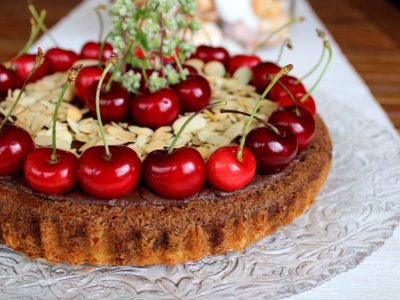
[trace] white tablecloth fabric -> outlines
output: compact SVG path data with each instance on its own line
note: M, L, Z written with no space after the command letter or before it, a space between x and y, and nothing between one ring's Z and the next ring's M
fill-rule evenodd
M356 268L337 276L320 286L304 293L295 296L290 299L400 299L400 229L398 228L391 239L386 241L385 245L366 259ZM337 99L357 108L369 117L394 130L386 115L374 98L365 84L349 63L335 42L331 39L333 44L334 56L330 70L319 86L315 94L315 98L321 97L325 94L335 94ZM304 74L319 57L321 49L321 44L315 33L316 28L325 29L323 25L307 2L303 0L297 0L297 14L305 17L307 22L294 26L291 36L294 46L294 51L284 53L282 63L293 63L295 67L293 74L298 75ZM98 24L93 8L96 4L106 2L101 0L86 0L51 29L52 34L63 47L79 51L82 44L88 40L95 40L98 35ZM277 48L261 53L264 58L273 60L276 56ZM45 48L51 47L52 43L47 37L43 37L36 45ZM106 20L106 29L110 26Z

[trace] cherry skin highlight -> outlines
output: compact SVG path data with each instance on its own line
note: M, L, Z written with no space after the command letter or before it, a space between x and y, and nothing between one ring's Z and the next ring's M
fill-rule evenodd
M296 108L295 106L285 106L287 107L282 107L273 112L268 121L269 123L273 124L277 124L283 126L288 127L296 137L298 142L298 150L301 151L307 148L316 134L316 125L314 117L305 109L301 107Z
M251 69L257 65L261 62L261 60L258 56L254 55L234 55L229 61L228 68L228 72L232 75L234 74L236 70L242 67L247 67Z
M135 124L140 126L147 127L154 129L163 126L171 125L177 118L180 110L178 97L174 91L168 88L164 88L156 92L136 96L131 103L131 114Z
M182 199L197 194L202 188L206 179L205 170L205 164L203 158L196 149L188 147L183 147L174 150L170 155L166 150L156 150L148 154L143 163L143 176L145 181L152 191L162 197L173 199Z
M118 122L123 120L127 117L129 113L130 99L130 95L128 91L123 88L120 84L115 81L111 83L109 92L106 88L107 83L104 83L100 92L100 109L101 115L103 120L109 122ZM94 115L96 112L96 94L97 88L99 81L94 81L90 86L86 94L86 105Z
M245 147L243 150L241 162L237 158L237 153L239 149L239 145L234 145L232 146L225 146L218 149L210 156L206 164L206 171L208 183L215 188L227 192L231 192L242 188L245 186L254 178L256 170L256 161L253 154Z
M24 164L24 174L25 178L32 189L43 194L60 195L69 193L75 186L77 181L76 172L78 163L78 159L73 153L58 149L56 150L57 162L51 162L52 148L37 148L30 153L27 157Z
M62 49L60 48L52 48L47 51L45 55L45 59L48 61L49 65L50 72L54 73L57 72L64 72L71 68L74 63L79 59L79 57L74 51Z
M13 90L17 88L18 87L18 83L19 81L15 72L4 67L5 66L0 65L0 97L4 97L7 96L8 90Z
M120 198L128 194L134 190L139 182L141 170L141 162L135 151L128 147L124 146L110 146L109 149L111 154L111 158L105 158L104 146L96 146L88 149L82 154L79 160L77 171L78 182L84 191L91 196L100 199L115 199Z
M16 174L22 171L24 162L29 153L33 150L35 146L33 140L31 136L26 130L21 127L8 123L6 123L0 132L0 176L11 175Z
M276 132L270 128L264 127L259 127L251 130L247 137L245 145L253 154L257 162L257 172L261 174L270 174L279 172L285 168L294 158L298 151L298 144L296 138L289 128L280 125L276 125L277 132Z
M194 112L198 111L206 106L210 103L211 95L211 88L209 83L204 77L197 75L191 75L186 79L176 84L171 88L175 91L179 98L180 107L182 112Z

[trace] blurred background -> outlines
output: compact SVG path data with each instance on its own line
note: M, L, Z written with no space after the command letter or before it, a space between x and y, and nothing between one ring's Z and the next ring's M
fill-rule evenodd
M400 0L309 0L309 2L335 39L353 66L357 70L387 113L396 128L400 131ZM2 15L0 19L0 61L5 61L18 51L25 43L30 33L29 14L26 0L0 0L0 11ZM48 12L46 20L46 24L51 27L77 5L82 1L79 0L34 0L34 4L38 9L45 8ZM229 20L235 17L230 9L224 7L232 4L231 0L199 0L201 11L201 16L204 22L216 20ZM266 9L262 6L262 1L252 0L256 15L265 20L264 25L267 29L278 24L282 24L283 20L289 18L287 6L287 0ZM240 27L236 30L247 30L246 24ZM239 42L246 44L251 43L251 39ZM264 0L271 3L280 1L277 0ZM235 0L241 5L244 0ZM286 9L282 12L281 6ZM235 32L232 37L238 36ZM275 43L280 43L278 38ZM225 31L225 35L230 33ZM252 24L247 26L251 28Z

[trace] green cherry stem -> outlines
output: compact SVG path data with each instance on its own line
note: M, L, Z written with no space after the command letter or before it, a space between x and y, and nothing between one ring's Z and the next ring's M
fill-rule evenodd
M24 54L28 52L32 45L35 41L40 31L40 27L44 20L46 16L46 12L42 11L39 18L38 23L36 23L35 19L31 17L30 23L31 21L31 31L30 36L27 42L23 48L19 51L17 55L10 60L10 63L14 61Z
M179 73L180 76L182 80L185 80L187 76L185 75L183 67L179 58L178 55L177 55L175 50L174 49L173 54L174 58L178 67Z
M315 65L304 75L299 79L297 81L298 83L302 81L308 77L315 72L322 63L324 59L326 52L326 48L324 44L326 40L326 36L324 32L320 30L317 29L318 38L319 36L323 41L323 47L320 58L319 59Z
M53 42L56 47L59 47L59 45L53 36L52 36L44 22L40 20L40 17L34 5L32 3L28 5L28 8L32 16L35 20L38 25L39 29L48 36L49 39Z
M30 71L23 84L17 96L17 97L12 106L5 117L2 121L0 125L0 132L4 126L8 120L9 120L17 105L24 91L29 80L39 67L43 64L44 60L44 56L43 52L41 48L38 48L38 52L36 57L35 64L31 71Z
M243 149L244 147L246 138L250 130L251 125L255 115L259 109L263 99L264 99L269 92L276 83L282 76L287 74L293 69L293 65L289 64L289 65L284 66L274 77L262 94L257 101L253 109L245 127L243 136L242 137L240 142L240 146L237 154L237 158L240 162L242 159Z
M96 14L98 18L99 26L99 34L98 41L101 42L103 38L104 28L104 22L103 17L101 13L101 10L105 9L103 5L100 5L94 9Z
M295 99L293 94L291 92L286 86L285 84L284 84L280 81L277 82L280 86L287 94L295 107L295 112L298 117L300 114L298 107L298 105Z
M51 162L53 163L57 163L57 155L56 134L56 125L58 113L65 94L70 85L75 81L82 67L82 65L76 65L70 69L67 80L63 85L58 99L57 100L55 109L53 114L52 121L52 147Z
M106 36L102 41L100 46L98 60L98 66L101 67L102 65L102 59L104 51L105 45L110 37L111 37L112 33L113 32L109 32Z
M274 30L269 34L265 40L260 43L256 44L256 45L253 50L253 54L262 47L265 46L267 46L271 39L278 33L296 23L300 23L304 21L305 19L304 17L300 16L301 17L296 17L292 18L286 23Z
M110 91L111 85L116 75L121 69L122 65L126 62L126 58L127 59L129 54L132 49L133 45L133 41L131 40L128 45L127 49L122 59L118 61L118 62L115 66L113 71L107 83L105 90L108 92Z
M172 141L170 146L169 146L167 154L169 155L172 154L178 141L184 130L188 125L194 118L205 110L215 107L215 106L224 105L228 102L224 101L219 101L211 104L192 114L184 123L180 128L179 130Z
M291 40L292 39L288 38L284 40L280 48L278 56L276 62L277 65L279 65L279 63L282 57L284 50L286 47L291 50L293 49L293 45Z
M113 53L109 60L108 60L105 68L99 81L96 91L96 113L99 129L100 134L104 144L105 152L105 156L106 160L111 158L111 154L109 148L105 135L104 129L101 117L100 106L100 94L104 80L107 74L110 70L117 62L117 57L115 53Z
M320 75L312 87L308 91L299 101L299 102L304 103L304 102L311 94L316 88L324 76L329 66L332 59L333 54L331 45L329 41L325 39L324 43L324 47L327 49L328 53L328 58L326 63Z
M263 124L267 127L268 127L276 133L280 134L279 133L279 131L276 127L262 119L256 116L254 116L254 119ZM221 109L220 112L223 113L231 113L244 115L250 117L251 117L251 114L246 112L236 110L226 109Z

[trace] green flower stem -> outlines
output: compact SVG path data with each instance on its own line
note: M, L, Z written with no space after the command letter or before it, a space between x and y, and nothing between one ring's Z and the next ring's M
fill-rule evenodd
M286 47L291 50L292 50L293 46L292 48L292 43L290 38L288 38L284 40L280 48L279 52L276 62L277 66L278 65L282 57L284 50Z
M57 47L59 47L59 45L55 39L50 33L48 28L47 27L44 23L40 21L40 17L36 9L33 4L29 4L28 7L29 10L32 16L35 20L38 25L39 29L43 31L43 33L45 33L54 44Z
M53 114L52 121L52 147L51 162L53 163L57 163L57 155L56 134L56 123L59 110L65 94L70 85L75 81L82 67L82 65L79 65L72 67L70 71L69 72L67 81L63 84L59 97L57 100L55 109Z
M164 42L165 29L164 26L163 15L164 14L160 13L160 18L159 16L160 21L160 25L159 23L160 29L160 45L159 52L160 66L160 70L163 70L164 66L163 48ZM164 77L164 74L163 75Z
M257 44L253 50L253 54L254 53L262 47L265 46L267 46L270 41L276 34L289 27L293 24L302 22L305 20L304 17L296 17L289 20L289 21L276 29L269 34L266 39L262 42Z
M184 130L188 125L194 118L205 110L217 106L226 104L226 101L219 101L211 104L192 114L185 122L180 128L178 132L175 136L170 146L169 146L167 154L169 155L172 154L178 141Z
M100 79L96 90L96 115L97 117L100 134L104 144L105 152L105 156L106 160L111 158L111 154L109 148L105 135L104 129L101 117L100 106L100 94L104 80L107 74L110 70L116 63L117 61L115 53L113 53L112 57L109 59Z
M0 125L0 132L4 126L10 118L16 107L19 102L22 95L25 90L26 86L28 82L32 76L36 71L43 63L44 61L44 57L43 52L41 48L38 48L38 53L36 57L35 65L29 73L24 82L17 96L17 97L12 106L5 117L2 121Z
M250 130L251 125L256 113L259 109L262 101L266 96L268 93L276 83L282 76L287 74L293 69L293 65L289 64L282 68L274 77L257 101L251 113L251 115L245 127L243 136L242 137L240 142L240 146L237 154L237 158L240 162L242 160L243 150L245 143L246 138Z
M123 65L126 61L128 57L128 55L132 49L133 43L133 41L130 41L127 49L122 59L118 61L118 62L115 66L113 71L111 74L109 81L108 81L105 89L107 92L110 91L111 85L116 75L120 70Z
M181 79L184 80L187 78L184 72L184 70L181 63L179 58L178 55L177 56L175 49L173 52L174 60L175 60L178 67L179 73Z
M100 11L99 7L97 7L94 9L96 14L98 18L99 26L99 34L98 41L101 42L103 41L104 26L104 21Z
M299 101L299 102L304 103L305 101L311 94L316 88L324 76L329 66L332 59L333 54L331 45L330 44L328 40L324 41L324 46L326 50L327 48L328 54L328 59L320 75L314 84L308 91Z

